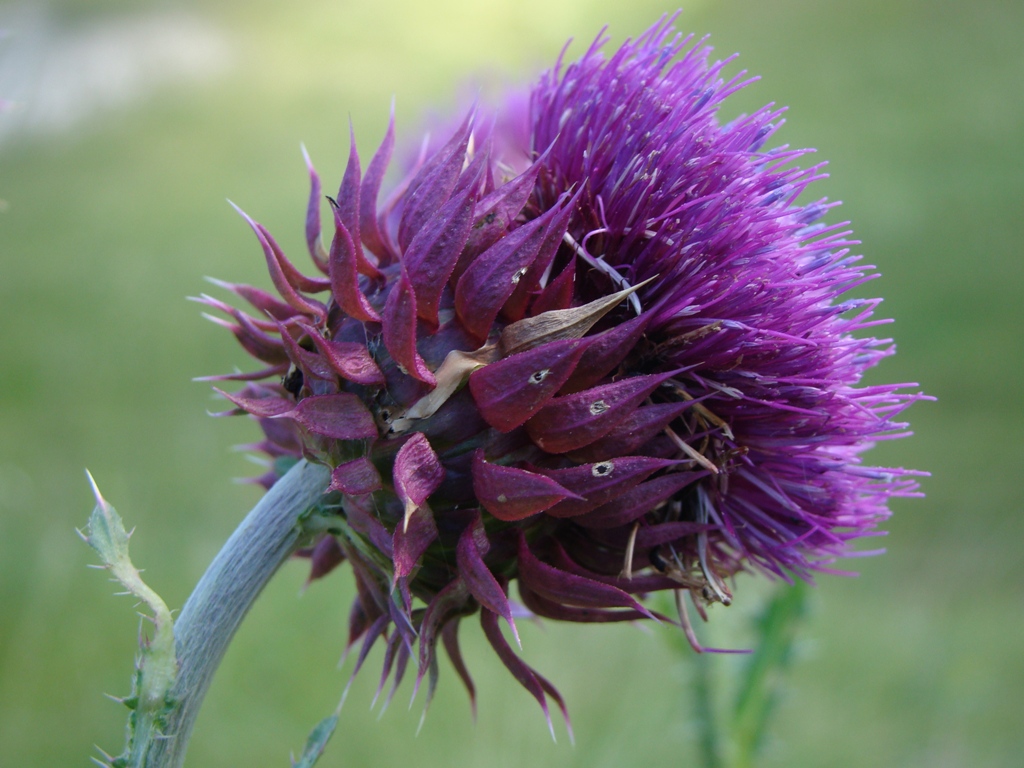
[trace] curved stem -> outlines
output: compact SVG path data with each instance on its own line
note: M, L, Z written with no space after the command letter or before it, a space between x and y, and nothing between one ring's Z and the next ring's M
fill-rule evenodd
M151 746L146 762L147 768L179 768L183 765L189 738L205 694L235 632L262 589L284 561L298 548L305 535L300 518L326 490L330 475L329 467L300 461L269 490L229 538L198 583L174 625L175 644L178 672L172 693L174 704L164 729L167 735Z

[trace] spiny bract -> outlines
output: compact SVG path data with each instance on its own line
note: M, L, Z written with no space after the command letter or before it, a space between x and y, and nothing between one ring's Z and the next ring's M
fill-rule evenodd
M920 395L902 394L903 385L857 386L863 372L894 351L890 341L853 335L869 325L878 300L840 300L842 294L874 276L849 253L848 231L818 223L831 204L797 200L822 169L793 166L804 151L761 149L776 129L780 112L769 107L721 126L715 116L722 100L745 84L740 75L724 83L703 42L677 36L667 18L605 60L600 37L577 63L545 73L526 100L514 96L492 113L474 109L443 145L430 145L383 204L378 199L394 145L393 124L363 174L353 141L345 176L331 205L330 247L321 241L321 184L313 167L305 238L319 277L300 274L265 228L251 220L279 297L248 286L220 283L256 308L252 315L205 296L247 351L270 367L217 378L249 382L226 399L258 419L267 437L258 447L282 461L301 456L334 468L324 506L336 509L337 526L310 551L314 577L348 560L359 591L351 612L349 647L362 640L357 668L377 639L387 644L381 688L393 672L396 686L412 655L433 693L439 640L473 696L456 638L460 620L478 611L485 635L509 670L547 710L546 695L565 706L552 685L514 653L498 625L520 613L577 622L631 621L655 616L639 599L658 590L675 590L682 626L696 646L682 601L687 592L701 614L709 601L730 602L729 578L743 569L804 578L828 566L888 516L887 499L916 492L912 472L862 466L859 455L874 441L906 434L893 418ZM509 600L513 580L525 610Z

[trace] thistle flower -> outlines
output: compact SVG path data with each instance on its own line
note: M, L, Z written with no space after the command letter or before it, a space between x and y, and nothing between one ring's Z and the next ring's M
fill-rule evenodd
M565 710L556 688L518 656L499 627L504 620L517 640L511 582L528 614L580 623L661 619L641 601L661 589L675 592L681 624L699 651L682 599L687 595L702 615L708 602L731 602L730 578L743 570L806 579L851 552L850 541L874 534L891 498L915 493L914 472L863 466L859 455L875 441L908 434L895 417L920 395L901 393L906 385L857 386L863 373L894 351L891 342L854 334L870 326L878 300L843 299L843 294L875 276L850 250L849 231L819 222L834 203L800 201L823 167L797 168L806 151L762 148L779 126L781 111L770 106L721 126L716 116L721 101L750 81L720 75L726 62L709 63L709 47L674 34L669 17L606 59L601 38L573 65L556 64L530 91L492 112L472 110L441 146L430 146L384 202L380 191L395 145L393 124L363 173L354 140L326 234L321 228L321 182L311 163L306 239L318 276L300 273L264 227L246 217L262 248L278 296L247 286L217 282L255 307L248 313L204 295L262 370L213 378L247 382L225 398L260 422L274 470L260 480L268 487L299 457L331 467L331 486L319 505L332 514L329 529L307 554L317 578L344 562L352 564L358 594L350 614L348 648L359 646L356 671L377 641L386 645L381 690L392 677L392 694L411 660L432 695L437 677L436 647L441 642L472 697L475 692L458 647L461 620L479 614L484 633L504 664L547 712L547 696Z

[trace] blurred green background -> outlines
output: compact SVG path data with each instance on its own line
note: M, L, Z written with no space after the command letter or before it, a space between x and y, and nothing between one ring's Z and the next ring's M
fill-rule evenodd
M229 446L255 438L251 422L208 418L219 406L196 377L250 364L230 335L204 322L185 297L208 289L202 275L268 285L256 240L224 201L229 197L265 224L299 257L307 186L298 143L305 142L329 188L343 172L349 116L365 152L380 141L393 95L400 134L411 135L426 109L456 104L469 77L522 82L552 62L567 37L576 37L575 53L608 22L614 42L638 33L675 5L648 0L432 0L64 1L0 5L0 97L16 102L0 121L0 754L9 766L85 766L95 743L116 754L122 746L123 710L100 693L126 694L138 623L129 599L113 597L103 574L85 569L95 556L74 534L93 506L82 470L87 465L135 533L132 556L171 606L179 607L219 546L258 497L257 489L231 481L257 470ZM831 219L852 218L865 255L885 276L874 283L901 349L874 378L918 382L940 402L918 404L910 413L917 437L879 447L874 461L928 469L927 499L896 502L885 557L858 561L860 579L821 578L766 748L765 766L1019 766L1024 752L1024 609L1022 489L1024 283L1020 247L1024 237L1024 4L1014 0L706 0L691 2L677 26L711 36L718 55L743 52L739 64L764 78L732 101L733 113L772 100L791 108L779 141L818 148L832 175L817 191L846 203ZM690 708L693 668L659 630L548 625L522 628L526 658L561 687L573 714L577 744L552 743L534 702L508 675L471 624L462 636L481 695L474 725L462 689L444 661L439 694L418 737L419 703L407 710L408 684L382 719L367 710L377 678L378 651L354 686L323 766L637 766L693 764L697 752ZM244 625L214 682L190 750L191 766L284 766L314 724L334 708L349 672L336 670L352 588L347 574L318 583L298 599L306 568L295 563L279 574ZM746 577L732 609L715 609L705 640L741 647L767 590ZM726 697L738 658L715 658L711 668Z

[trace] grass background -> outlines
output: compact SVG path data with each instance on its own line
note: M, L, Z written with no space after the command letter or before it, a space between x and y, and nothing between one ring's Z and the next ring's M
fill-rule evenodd
M86 566L94 556L73 534L91 509L85 465L136 532L132 556L171 606L180 606L218 547L259 495L230 481L254 469L228 447L254 437L251 423L207 418L216 403L194 377L248 363L229 335L203 322L184 297L205 290L202 275L268 284L253 235L223 201L228 196L268 226L290 252L301 253L306 180L297 145L305 141L328 187L342 173L350 115L365 152L380 140L393 94L400 133L411 134L425 109L455 103L469 74L518 82L547 67L570 35L583 45L607 22L617 43L675 7L660 2L463 0L130 2L65 0L46 7L0 5L0 53L16 49L26 23L41 51L75 50L64 42L139 18L198 20L224 43L225 65L206 77L156 82L129 103L95 110L60 129L32 123L34 58L0 57L0 88L21 87L0 146L0 569L0 753L11 766L84 766L94 744L119 752L124 716L101 692L126 693L138 624L131 605ZM901 353L878 370L876 380L917 380L940 401L912 409L916 438L879 447L875 461L929 469L926 500L895 503L886 557L859 561L860 579L822 578L767 744L765 766L1017 766L1024 751L1024 580L1022 576L1022 378L1024 194L1024 5L1010 0L771 0L692 2L678 26L711 37L719 55L742 51L741 64L764 78L732 101L734 112L772 100L791 107L780 141L817 148L833 174L817 191L842 200L869 259L885 276L871 287L883 295ZM417 737L418 706L406 711L407 686L380 721L367 708L376 680L374 658L355 685L323 765L619 766L688 763L697 753L690 709L692 669L658 630L548 625L522 628L526 658L560 685L574 716L577 746L551 742L539 712L468 624L463 643L481 693L474 726L462 690L448 667L426 725ZM352 584L345 576L326 580L296 599L305 571L297 564L279 574L242 628L212 688L190 749L190 765L283 766L314 724L334 707L348 673L336 671ZM766 590L747 578L732 609L717 609L705 636L717 643L742 646ZM719 658L712 668L726 697L737 659Z

